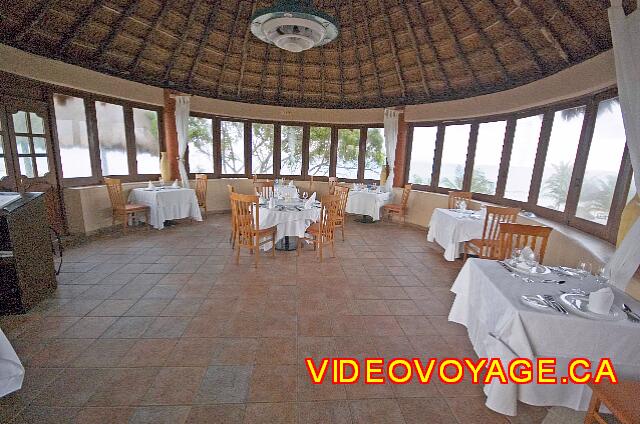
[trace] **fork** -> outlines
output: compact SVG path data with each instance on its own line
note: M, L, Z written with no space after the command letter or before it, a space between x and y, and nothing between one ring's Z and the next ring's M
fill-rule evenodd
M568 312L562 305L557 302L553 296L546 294L541 296L555 309L564 314L568 314Z
M622 305L624 313L625 312L629 320L634 323L639 323L640 321L640 320L637 314L630 309L624 302Z

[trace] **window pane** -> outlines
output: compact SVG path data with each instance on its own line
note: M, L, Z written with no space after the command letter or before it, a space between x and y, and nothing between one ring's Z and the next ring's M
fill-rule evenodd
M511 199L526 202L528 199L529 191L538 145L543 116L542 114L516 120L516 126L505 191L505 197Z
M506 121L498 121L494 122L479 123L476 149L471 184L471 192L493 195L495 193L499 170L506 129Z
M568 109L555 112L552 130L550 137L546 159L538 201L538 205L560 211L564 211L580 137L586 107Z
M20 157L19 159L19 163L21 175L25 175L27 177L31 178L35 177L35 174L32 159L31 157Z
M310 127L309 154L309 169L308 174L315 176L329 176L330 156L331 134L331 128L327 127Z
M603 225L607 223L616 183L626 141L620 106L617 98L601 102L598 107L597 116L581 189L576 215L581 218L596 222Z
M40 177L42 177L48 173L49 173L49 169L48 158L46 157L36 157L36 163L38 175Z
M102 170L103 175L128 175L128 162L126 148L126 141L123 106L98 101L95 103Z
M28 133L27 120L27 115L25 111L18 111L12 115L13 121L14 131L17 133Z
M433 167L433 163L438 127L415 127L413 131L412 151L411 156L409 178L409 182L413 184L430 185Z
M368 128L367 132L367 136L365 160L364 178L378 180L383 166L385 162L386 155L384 141L384 128Z
M84 100L80 98L55 94L53 96L56 119L56 124L62 168L63 178L88 177L92 176Z
M33 137L34 153L39 154L46 154L46 142L45 138L39 137Z
M188 124L188 132L189 136L188 145L188 153L189 171L192 173L214 173L214 167L213 139L212 130L212 120L206 118L190 117Z
M133 108L134 134L135 134L136 152L137 170L138 174L159 174L160 172L159 160L160 162L158 117L157 112L143 109Z
M31 149L29 139L29 137L23 136L16 136L16 141L18 154L29 154L31 153Z
M302 150L303 128L298 126L283 126L281 128L281 167L280 174L285 175L301 175L302 171Z
M464 124L462 125L450 125L445 128L444 142L441 166L439 187L457 189L462 189L467 153L471 124Z
M357 179L358 175L358 163L360 134L360 130L356 129L338 129L338 135L336 176L340 178Z
M31 133L36 134L44 134L44 122L42 118L34 112L29 112L31 127Z
M244 163L244 126L243 122L221 121L221 147L223 174L245 174Z
M252 123L252 174L273 174L273 161L274 139L274 125L270 124Z

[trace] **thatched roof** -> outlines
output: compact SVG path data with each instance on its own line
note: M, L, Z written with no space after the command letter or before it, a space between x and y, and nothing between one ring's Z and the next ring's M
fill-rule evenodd
M326 45L297 54L287 52L261 42L249 30L250 17L255 10L273 4L271 0L22 0L18 2L0 2L0 36L3 42L18 48L124 78L214 98L256 103L306 107L369 107L434 102L500 91L544 77L612 48L607 15L608 0L316 0L314 5L338 18L341 28L338 39ZM628 0L625 5L628 11L635 9L636 0Z

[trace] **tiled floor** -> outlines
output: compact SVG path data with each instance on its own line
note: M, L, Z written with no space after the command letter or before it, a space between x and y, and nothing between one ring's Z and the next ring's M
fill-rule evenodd
M28 423L242 423L504 423L508 419L486 409L481 388L468 384L447 386L433 382L429 385L312 385L304 367L302 359L341 356L360 358L371 356L391 357L474 356L463 327L447 322L446 315L453 299L449 289L461 264L444 262L441 249L427 243L423 230L386 223L367 224L347 223L347 240L336 242L337 257L320 264L310 249L297 258L296 252L278 252L275 259L264 255L258 270L253 269L251 256L243 255L240 266L234 263L228 239L228 215L212 215L203 223L184 223L159 231L138 231L124 237L104 238L67 251L56 297L24 316L0 317L0 325L12 342L27 370L23 389L0 400L0 422ZM548 410L520 405L520 415L511 422L540 423Z

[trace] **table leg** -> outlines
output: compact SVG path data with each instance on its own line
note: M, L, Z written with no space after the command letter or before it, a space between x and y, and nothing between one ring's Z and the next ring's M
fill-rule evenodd
M275 246L276 250L287 251L292 251L297 249L298 240L298 236L285 236L275 244L277 245Z
M370 224L375 222L371 216L366 215L362 215L362 218L358 218L354 220L357 222L366 224Z

